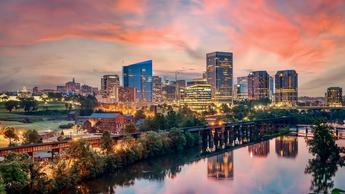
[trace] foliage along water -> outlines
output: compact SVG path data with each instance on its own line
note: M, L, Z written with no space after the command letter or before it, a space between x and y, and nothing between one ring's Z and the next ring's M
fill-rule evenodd
M307 193L316 188L311 188L312 182L315 176L323 176L318 174L308 174L305 170L312 155L309 153L305 138L301 137L282 136L273 139L233 150L202 157L199 150L190 150L186 153L178 155L173 155L161 157L156 159L138 163L126 169L121 170L116 173L91 181L85 182L78 186L78 193L114 193L118 194L147 193L255 193ZM345 188L345 168L338 168L336 174L326 181L333 183L332 187ZM339 144L344 144L345 140L339 140Z

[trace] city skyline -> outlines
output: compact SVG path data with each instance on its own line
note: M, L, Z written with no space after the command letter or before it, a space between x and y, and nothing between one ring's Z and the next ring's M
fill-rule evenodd
M345 58L342 54L345 49L345 28L344 15L345 1L307 1L303 3L296 1L288 3L280 1L257 1L253 2L235 1L169 1L165 2L149 1L134 2L128 1L61 1L37 1L24 2L14 1L0 1L0 24L3 28L0 34L0 75L1 79L0 90L15 90L25 86L31 88L36 85L42 88L55 88L56 84L63 83L74 77L81 83L99 86L99 78L104 74L120 74L122 66L149 59L153 60L154 75L165 76L173 80L175 70L184 72L178 76L182 79L200 78L205 69L205 59L206 53L217 51L233 52L234 58L233 64L234 78L247 75L251 71L267 70L272 77L277 70L296 69L299 75L299 96L323 96L326 88L333 86L345 87Z

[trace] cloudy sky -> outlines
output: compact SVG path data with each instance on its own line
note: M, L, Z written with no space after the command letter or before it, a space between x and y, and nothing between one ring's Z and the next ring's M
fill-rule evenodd
M295 69L299 72L300 95L322 96L327 86L340 86L345 88L345 1L341 0L290 0L141 0L1 0L0 5L0 90L16 90L23 86L32 87L36 85L42 88L52 88L75 77L77 81L96 86L100 86L100 75L107 73L120 73L123 65L149 59L153 60L154 73L169 78L177 71L181 72L180 77L189 78L199 76L205 69L205 53L215 51L230 51L234 53L234 76L245 76L252 70L267 70L272 76L277 69Z

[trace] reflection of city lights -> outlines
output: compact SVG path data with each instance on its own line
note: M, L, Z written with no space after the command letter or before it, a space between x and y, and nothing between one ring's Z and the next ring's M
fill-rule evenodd
M250 157L253 158L253 152L250 152Z

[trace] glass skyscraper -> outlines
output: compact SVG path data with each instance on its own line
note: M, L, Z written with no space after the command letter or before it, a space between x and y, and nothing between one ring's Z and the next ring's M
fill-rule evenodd
M255 72L251 72L248 76L248 99L251 100L256 100L269 99L269 75L266 71L253 71Z
M282 71L278 71L275 76L275 103L277 103L283 105L296 105L298 100L298 75L295 70L284 70Z
M123 67L123 83L125 88L129 87L134 88L136 88L137 92L137 97L139 101L147 101L151 102L152 100L152 60L149 60L137 63L126 66Z
M233 77L233 54L229 52L215 52L211 53L208 53L206 57L207 67L207 81L212 87L212 95L216 100L221 101L230 101L232 97Z
M246 76L242 77L239 77L237 78L236 91L237 100L244 100L248 98L248 77Z

